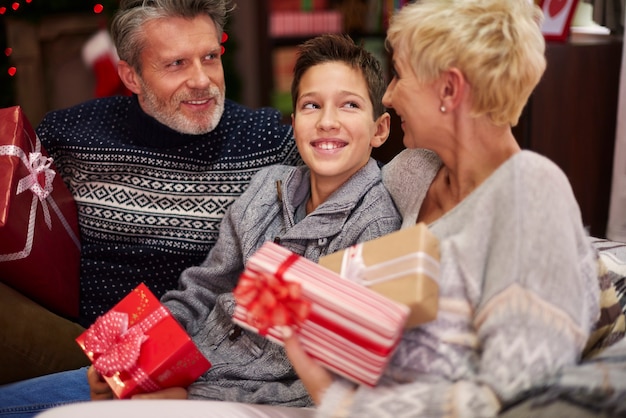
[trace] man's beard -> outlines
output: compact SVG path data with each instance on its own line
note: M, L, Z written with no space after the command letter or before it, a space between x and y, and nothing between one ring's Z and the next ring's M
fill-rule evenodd
M148 85L141 80L140 82L144 95L142 104L145 112L153 117L163 124L181 133L196 135L204 134L213 131L218 124L224 111L224 93L216 86L212 86L207 90L200 91L182 92L177 94L172 98L171 103L161 100ZM205 99L209 96L216 101L211 113L208 113L200 119L187 117L183 112L178 111L178 105L184 100Z

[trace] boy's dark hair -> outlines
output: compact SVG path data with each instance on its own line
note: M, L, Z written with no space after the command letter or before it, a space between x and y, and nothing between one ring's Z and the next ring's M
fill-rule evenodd
M373 106L375 120L386 111L382 101L386 86L380 62L368 51L363 47L356 44L348 35L330 34L324 34L306 41L299 46L297 60L294 67L294 74L291 89L293 109L295 113L301 78L308 69L316 65L328 62L341 62L361 71L368 86L369 96Z

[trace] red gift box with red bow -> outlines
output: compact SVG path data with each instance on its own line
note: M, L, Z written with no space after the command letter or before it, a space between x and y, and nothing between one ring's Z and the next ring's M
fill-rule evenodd
M142 283L105 314L98 318L94 324L79 336L76 340L98 371L102 375L118 398L129 398L136 394L152 392L171 387L187 387L211 367L210 363L197 348L186 332L146 286Z
M57 314L73 318L78 316L79 302L80 247L76 206L74 200L29 122L18 105L10 108L0 109L0 280Z
M400 339L409 313L409 307L393 301L359 284L343 279L336 273L271 242L267 242L250 258L234 292L237 303L233 318L235 323L266 336L277 343L282 344L281 326L292 326L299 336L302 346L308 354L329 369L355 382L371 386L377 383Z

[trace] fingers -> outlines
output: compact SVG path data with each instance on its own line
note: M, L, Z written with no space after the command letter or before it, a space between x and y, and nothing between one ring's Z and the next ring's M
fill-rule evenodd
M296 372L302 381L314 402L319 405L326 390L333 382L332 375L316 361L307 354L301 345L299 339L295 337L290 327L283 327L283 336L284 346L288 357Z
M107 383L92 365L89 368L87 372L87 378L90 389L90 396L92 400L105 400L115 398L113 391ZM187 391L185 388L175 387L151 393L134 395L131 399L187 399Z
M100 400L113 399L114 397L112 390L102 377L92 365L89 368L87 372L87 378L90 389L90 396L92 400Z
M187 399L187 389L180 387L174 387L150 393L145 393L132 396L131 399Z

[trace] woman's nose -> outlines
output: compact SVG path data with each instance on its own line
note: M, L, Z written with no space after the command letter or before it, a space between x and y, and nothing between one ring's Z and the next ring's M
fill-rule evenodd
M393 93L393 88L394 88L391 83L387 86L387 88L383 96L382 101L383 105L388 108L393 108L392 102L391 98Z

